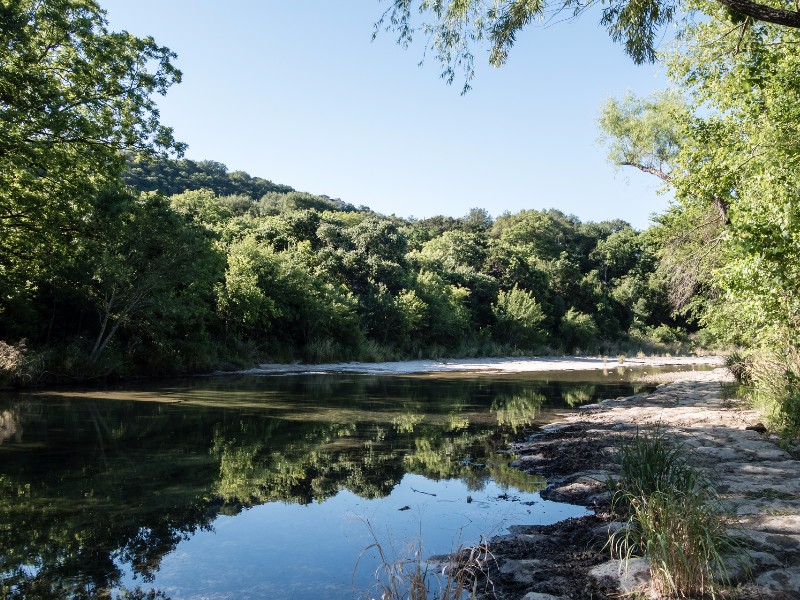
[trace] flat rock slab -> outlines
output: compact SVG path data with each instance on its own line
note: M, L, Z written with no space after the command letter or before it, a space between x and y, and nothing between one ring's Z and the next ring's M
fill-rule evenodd
M792 567L770 570L763 573L756 578L755 582L760 590L768 597L791 598L795 599L800 598L800 566L792 566Z
M572 538L554 533L557 529L526 533L533 538L528 547L519 536L512 562L505 562L500 550L501 573L516 585L508 596L499 585L497 599L532 600L610 598L616 593L629 593L649 584L649 570L645 560L630 561L627 571L616 561L609 561L602 541L620 525L602 517L609 498L604 483L617 476L616 454L620 437L631 437L644 428L654 426L688 448L691 462L711 475L726 505L739 516L740 527L732 531L743 539L751 561L752 577L748 579L745 570L731 564L731 574L739 580L738 597L744 600L800 600L800 464L792 447L789 452L767 433L745 429L760 422L760 416L737 401L724 397L720 385L707 375L692 381L681 381L659 386L652 394L604 401L578 412L513 447L520 456L515 464L519 469L549 477L549 485L542 495L551 499L592 506L601 518L579 533L572 524ZM552 551L579 556L591 546L592 560L575 563L566 578L562 568L546 564ZM541 536L549 534L557 536L550 543Z

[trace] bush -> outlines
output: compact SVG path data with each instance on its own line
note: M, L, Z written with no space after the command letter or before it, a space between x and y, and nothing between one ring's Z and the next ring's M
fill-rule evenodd
M735 351L726 357L725 364L728 369L739 383L744 384L752 384L752 358L739 351Z
M26 356L26 343L24 339L15 345L9 344L0 339L0 388L7 387L13 384L18 383L25 378Z
M341 361L343 356L343 351L341 346L335 341L328 338L323 339L315 339L306 344L303 351L303 357L306 363L317 364Z
M559 332L561 336L561 343L564 349L568 351L578 349L588 351L596 347L598 342L599 331L592 316L578 311L571 307L564 316L559 327Z
M771 347L753 354L749 359L748 371L752 386L749 396L756 408L762 413L770 428L781 431L783 435L793 437L800 434L800 351L794 346L789 345L782 347Z
M497 300L497 304L492 307L496 321L495 332L495 337L498 342L529 349L534 348L545 341L546 335L542 325L545 319L543 310L531 292L518 288L516 284L509 292L500 291Z
M655 327L651 328L646 332L647 337L656 343L661 344L677 344L685 342L687 338L686 331L676 327L672 327L662 324Z

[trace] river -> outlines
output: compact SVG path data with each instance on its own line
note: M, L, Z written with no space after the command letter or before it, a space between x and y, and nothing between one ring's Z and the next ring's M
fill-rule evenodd
M443 553L505 531L509 524L546 524L586 513L584 508L544 501L538 494L546 482L511 467L506 444L584 403L653 389L629 383L630 369L605 371L482 375L458 374L384 376L340 374L203 377L98 389L64 389L0 395L0 543L0 596L29 598L164 597L175 598L364 598L374 596L381 563L378 544L390 561Z

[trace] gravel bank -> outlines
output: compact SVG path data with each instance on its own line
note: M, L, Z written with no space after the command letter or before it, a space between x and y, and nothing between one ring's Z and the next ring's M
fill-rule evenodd
M617 357L604 357L541 357L420 360L372 363L359 362L316 364L262 364L255 368L237 372L241 374L338 373L390 374L449 373L518 373L548 371L600 370L619 366ZM699 366L723 365L723 358L716 356L709 356L693 357L658 357L624 358L624 367Z

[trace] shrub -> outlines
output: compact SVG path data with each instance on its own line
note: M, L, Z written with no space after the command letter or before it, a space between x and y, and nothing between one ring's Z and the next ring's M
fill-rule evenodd
M565 350L573 350L579 348L585 350L589 350L596 347L599 331L592 316L570 308L564 316L559 327L559 332L561 336L561 342Z
M725 364L728 369L739 383L746 384L752 383L752 375L751 371L752 367L752 359L739 351L735 351L726 357Z
M678 344L686 341L687 337L686 331L676 327L671 327L665 324L662 324L655 327L648 329L646 333L647 337L656 343L661 344Z
M518 288L516 284L509 292L500 291L497 300L497 304L492 307L496 321L495 330L495 337L498 342L530 349L542 344L546 340L546 335L542 325L545 319L543 310L531 292Z
M306 363L316 364L334 362L342 360L343 352L341 346L335 341L328 338L322 339L315 339L306 344L303 350L303 357Z
M749 396L754 405L762 413L772 429L780 430L785 436L797 436L800 432L800 351L794 346L788 345L782 348L774 348L764 349L752 355L748 367L748 371L752 386Z
M5 387L23 380L26 363L26 343L24 339L15 345L9 344L0 339L0 388Z

